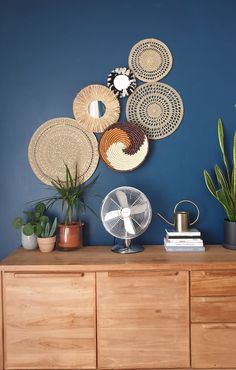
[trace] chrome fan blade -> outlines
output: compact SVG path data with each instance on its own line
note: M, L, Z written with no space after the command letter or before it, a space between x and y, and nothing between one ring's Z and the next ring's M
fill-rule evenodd
M126 194L122 191L121 190L117 190L116 193L117 198L121 207L123 208L127 208L128 206L128 202Z
M135 214L139 214L145 212L147 208L147 203L143 203L143 204L136 205L132 207L131 208L131 215Z
M126 232L130 234L135 235L135 230L134 225L130 217L124 217L124 224Z
M114 219L121 216L121 211L119 210L115 210L111 211L106 214L105 215L104 220L107 221Z

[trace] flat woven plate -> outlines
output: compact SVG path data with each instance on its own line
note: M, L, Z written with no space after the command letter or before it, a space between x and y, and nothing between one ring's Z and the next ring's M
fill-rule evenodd
M73 105L73 112L77 122L81 126L87 131L92 132L102 132L110 125L118 121L120 113L120 108L119 101L115 95L108 87L101 85L89 85L83 89L79 92L74 100ZM94 102L100 102L105 106L104 113L100 118L93 117L89 112L89 105Z
M134 124L128 123L117 123L110 126L102 135L99 142L99 149L100 155L105 164L111 168L118 171L124 172L131 171L140 166L146 157L149 147L148 140L142 129L138 126Z
M128 62L130 68L138 79L145 82L153 82L158 81L168 74L172 66L173 61L171 53L168 47L164 43L157 39L150 38L142 40L133 46L130 52Z
M161 139L173 133L180 124L183 117L184 108L182 100L178 93L170 86L163 83L158 82L154 83L145 83L138 87L135 91L128 99L126 107L126 116L128 121L136 123L142 128L149 139Z
M30 141L28 149L28 156L31 167L36 176L44 183L50 185L52 179L60 178L62 181L65 180L65 163L67 164L72 174L74 173L76 164L77 163L79 177L81 182L82 183L89 179L96 169L99 159L98 146L96 138L94 134L86 132L78 126L77 122L73 119L67 118L56 118L48 121L41 125L35 132Z

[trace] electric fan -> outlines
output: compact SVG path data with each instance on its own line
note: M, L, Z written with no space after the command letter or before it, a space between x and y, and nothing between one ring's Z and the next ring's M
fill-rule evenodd
M113 236L124 240L125 242L121 244L117 244L112 247L112 252L123 253L135 253L143 251L144 248L140 245L131 243L132 239L137 237L146 231L150 223L152 215L152 211L150 203L146 196L137 188L123 186L125 187L120 187L113 190L104 198L101 209L101 219L106 230Z

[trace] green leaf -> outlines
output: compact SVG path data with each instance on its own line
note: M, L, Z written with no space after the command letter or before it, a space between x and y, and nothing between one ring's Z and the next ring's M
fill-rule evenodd
M46 224L49 220L48 216L43 215L43 216L40 217L39 221L44 224Z
M229 221L233 221L234 217L234 209L231 208L228 202L227 196L225 192L221 189L216 192L218 201L221 203L227 215L227 217Z
M39 213L37 212L39 212L41 216L46 210L46 207L44 203L40 202L41 203L36 204L35 208L35 212Z
M34 229L32 225L30 224L32 223L27 223L23 228L23 232L26 236L30 236L30 235L34 234Z
M22 218L20 217L16 217L12 222L12 226L16 229L19 229L22 225L23 227L23 223L24 223Z
M233 162L232 179L232 195L234 200L235 206L236 209L236 130L234 134L233 151Z
M50 237L54 236L55 233L57 228L57 217L55 218L50 231L49 236Z
M214 165L216 166L214 167L217 180L218 183L220 187L224 189L224 191L228 191L226 192L230 193L230 183L228 183L222 171L218 165Z
M37 224L33 226L34 233L38 236L40 236L42 232L43 229L41 224L39 223L37 223Z
M216 194L216 190L213 182L210 175L209 174L205 169L204 171L204 175L205 183L210 193L216 198L217 198Z
M224 140L224 134L223 123L221 119L219 117L218 124L218 138L220 147L222 154L225 167L227 175L228 182L230 183L230 179L229 168L228 161L225 153Z
M50 226L49 222L47 222L45 228L45 237L49 237Z

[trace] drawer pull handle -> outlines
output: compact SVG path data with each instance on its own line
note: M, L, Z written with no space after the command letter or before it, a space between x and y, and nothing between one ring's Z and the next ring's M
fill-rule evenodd
M112 272L108 272L108 276L111 277L144 277L167 276L176 276L180 273L175 271L174 272L170 271L151 271L147 272L143 271L110 271Z
M236 329L236 324L219 323L213 323L211 324L202 324L202 327L205 329Z
M65 278L74 277L83 277L84 275L84 273L56 273L58 272L52 273L22 273L18 272L20 273L15 273L12 275L16 278L26 278L43 277L61 277Z

